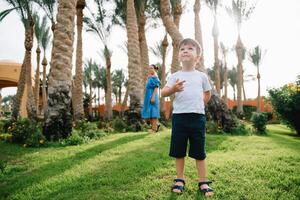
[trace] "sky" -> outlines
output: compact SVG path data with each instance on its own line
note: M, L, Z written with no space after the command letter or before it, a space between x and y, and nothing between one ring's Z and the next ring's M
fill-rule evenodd
M249 19L242 25L241 36L244 45L248 50L260 45L265 52L260 68L261 74L261 95L267 95L267 89L278 87L296 80L297 75L300 75L300 61L299 57L300 37L300 23L295 20L300 19L300 0L288 0L284 1L274 0L256 0L256 7ZM0 60L7 60L20 63L23 61L24 53L24 29L17 14L11 12L0 24ZM200 17L203 34L203 42L205 65L207 68L211 68L214 62L213 53L213 39L212 34L213 16L203 0ZM121 47L127 39L126 30L120 27L114 27L109 38L109 46L112 50L112 70L123 68L127 72L127 55ZM228 47L233 47L236 42L237 36L236 26L223 8L219 8L218 17L219 33L219 41L224 43ZM100 55L100 51L102 47L101 43L93 34L83 31L83 56L84 60L91 58L104 66L104 60ZM184 37L194 38L194 17L193 8L194 0L183 0L184 10L180 24L180 31ZM158 27L147 27L146 35L148 46L152 47L164 38L165 30L161 22ZM257 80L250 80L245 82L246 98L255 98L257 95ZM243 64L246 75L256 75L256 67L246 58ZM237 64L237 59L234 51L228 55L228 68L230 69ZM2 96L16 93L16 88L4 88L2 91ZM167 60L167 70L170 70L171 59L172 55L172 49L170 45ZM150 63L162 62L154 56L149 52ZM5 9L9 8L4 1L0 1L0 12ZM229 97L232 98L232 89L229 85ZM33 53L33 67L35 68L35 53ZM224 4L232 2L227 0L223 0ZM50 51L46 53L49 61ZM169 44L171 44L171 38L169 37ZM35 47L34 45L33 52L35 52Z

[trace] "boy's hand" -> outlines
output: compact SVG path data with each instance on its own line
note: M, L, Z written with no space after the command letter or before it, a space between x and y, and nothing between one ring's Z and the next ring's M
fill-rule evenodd
M178 79L177 78L176 82L172 87L172 92L175 92L173 93L183 91L184 87L183 83L185 83L185 80L181 81Z

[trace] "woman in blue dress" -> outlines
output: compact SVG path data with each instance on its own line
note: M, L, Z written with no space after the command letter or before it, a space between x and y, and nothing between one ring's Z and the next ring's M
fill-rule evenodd
M144 98L144 102L142 112L142 118L145 119L150 120L152 132L158 132L160 126L158 123L158 118L160 117L159 104L159 99L158 90L160 83L160 82L157 75L158 67L154 65L150 65L148 68L148 77L146 85L146 89Z

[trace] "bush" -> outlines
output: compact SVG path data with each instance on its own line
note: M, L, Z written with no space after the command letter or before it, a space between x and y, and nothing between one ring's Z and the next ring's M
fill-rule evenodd
M243 122L239 121L236 123L236 127L232 128L231 132L230 133L230 134L235 135L248 135L250 132L250 130L246 128L246 126Z
M207 121L206 124L206 133L216 134L219 133L218 125L213 121L209 120L211 121Z
M5 142L10 142L11 144L12 140L12 134L0 134L0 140L7 141Z
M79 145L84 143L85 142L84 138L79 135L78 132L79 131L73 130L71 134L71 136L64 140L62 142L63 146L64 144L69 145Z
M5 131L4 126L5 128L6 121L2 120L0 120L0 133L4 133Z
M251 120L253 126L256 131L256 132L261 133L266 133L267 116L263 113L254 112L252 115Z
M300 76L298 76L297 81L294 83L287 84L282 87L278 89L272 89L268 91L270 96L270 101L276 113L281 120L292 128L296 130L297 133L300 137L300 125L299 121L300 117Z
M39 123L28 120L30 119L20 119L13 123L12 123L10 127L8 127L8 132L12 134L12 142L25 145L24 146L24 147L28 146L33 147L37 147L43 145L45 142L45 138L42 134L41 127Z
M86 132L92 130L97 130L97 125L96 123L92 123L86 120L80 120L82 121L78 121L76 124L75 129L80 131L82 132Z
M0 161L0 169L1 173L4 173L5 169L7 166L7 161L1 160Z
M112 128L117 132L126 132L127 126L125 122L121 119L117 117L118 118L115 118L112 122Z

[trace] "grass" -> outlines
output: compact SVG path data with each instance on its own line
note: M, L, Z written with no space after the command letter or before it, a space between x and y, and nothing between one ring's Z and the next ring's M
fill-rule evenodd
M24 148L13 144L0 143L0 159L7 161L7 166L4 174L0 174L0 199L99 199L103 200L126 199L176 199L180 200L197 199L203 199L202 195L197 192L197 177L194 160L187 159L185 172L187 185L184 194L180 196L175 195L170 192L170 187L175 174L174 161L168 155L170 131L166 130L157 135L150 135L146 133L136 133L114 134L97 141L79 146L35 148ZM207 135L207 154L208 178L214 180L212 187L216 190L215 195L212 199L232 199L247 200L282 199L287 200L300 199L300 139L292 136L290 131L285 126L277 125L268 126L269 134L265 136L239 136Z

